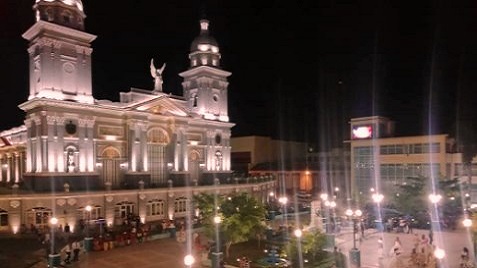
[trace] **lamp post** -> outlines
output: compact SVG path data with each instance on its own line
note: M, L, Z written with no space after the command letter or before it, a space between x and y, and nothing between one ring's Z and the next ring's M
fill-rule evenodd
M222 222L222 218L218 215L216 215L215 217L214 215L213 221L216 226L216 238L215 236L216 241L215 248L215 252L212 252L212 268L220 268L221 266L222 253L220 250L220 239L219 235L220 229L220 223Z
M48 266L52 268L55 268L60 266L61 262L61 258L60 254L56 252L55 237L56 227L58 223L58 219L56 217L52 217L49 222L50 222L51 226L51 244L50 253L48 256Z
M437 232L440 228L439 227L439 223L437 207L438 204L442 198L443 197L439 194L433 193L428 195L428 197L433 206L431 210L431 230L436 230Z
M373 201L376 203L377 209L377 218L376 222L377 230L379 231L383 231L384 229L383 223L382 221L381 208L380 204L384 198L384 195L381 194L376 192L377 193L373 193L372 196ZM374 188L373 191L374 192Z
M356 267L356 268L360 267L360 251L356 246L356 235L358 227L357 224L360 219L362 215L362 211L358 209L357 210L347 209L345 213L348 217L352 219L353 225L353 247L350 251L350 259L351 267Z
M325 233L329 233L329 217L327 209L327 205L326 205L328 201L328 195L327 193L323 193L319 195L322 201L322 215L324 216L325 232ZM326 212L325 210L326 207Z
M437 259L437 267L441 267L440 265L442 261L442 260L446 255L445 251L443 249L436 247L436 248L433 253L435 258Z
M295 229L294 232L295 237L296 235L297 241L297 247L298 249L297 254L298 252L299 267L303 267L303 260L301 252L302 252L301 242L301 238L303 233L301 229Z
M184 257L184 263L186 267L187 268L191 268L194 263L195 263L195 259L193 255L189 254Z
M284 197L280 197L278 200L281 205L282 203L282 210L284 217L286 213L286 205L288 201L288 199L285 195Z
M92 207L93 206L88 205L85 207L86 215L87 213L86 218L86 235L84 239L84 247L87 252L92 250L93 244L93 237L90 236L89 228L91 215Z
M477 246L476 248L476 243L474 235L474 230L471 229L473 223L471 219L467 218L467 215L463 222L462 222L464 226L470 234L471 240L471 244L473 248L471 252L473 252L474 263L475 261L475 256L477 256L476 252Z

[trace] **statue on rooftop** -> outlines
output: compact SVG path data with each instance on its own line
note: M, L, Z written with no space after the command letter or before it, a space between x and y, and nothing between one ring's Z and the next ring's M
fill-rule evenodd
M163 85L162 74L163 70L165 69L166 63L164 63L162 67L160 69L156 69L156 68L154 65L154 61L155 60L151 59L150 69L151 75L154 79L154 91L158 91L162 92L162 83Z

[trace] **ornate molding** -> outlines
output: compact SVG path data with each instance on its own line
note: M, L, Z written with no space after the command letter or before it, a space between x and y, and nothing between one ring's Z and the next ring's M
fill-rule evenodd
M77 202L78 201L74 198L71 198L67 200L68 205L72 206L76 204Z
M56 204L61 207L65 205L66 204L66 200L62 198L63 199L58 199L56 200Z
M48 126L49 125L54 125L56 121L57 117L55 116L48 116L50 115L46 116Z
M22 203L18 200L11 200L10 202L10 206L15 209L19 207L21 204Z
M109 204L110 203L114 200L114 197L110 195L108 196L106 196L106 200Z

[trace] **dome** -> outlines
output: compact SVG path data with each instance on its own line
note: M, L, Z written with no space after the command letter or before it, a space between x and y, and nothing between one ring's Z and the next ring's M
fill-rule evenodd
M37 4L41 2L61 2L66 5L71 6L75 6L78 10L83 12L83 5L81 1L82 0L36 0L35 3Z
M215 53L219 53L218 45L217 41L213 37L209 35L209 29L208 31L209 21L207 20L201 20L200 23L201 30L199 36L194 39L192 43L190 48L191 52L198 51L206 52L207 51L211 51Z

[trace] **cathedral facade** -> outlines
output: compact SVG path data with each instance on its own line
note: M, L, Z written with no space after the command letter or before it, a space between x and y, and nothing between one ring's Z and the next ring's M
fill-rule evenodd
M22 35L28 42L30 85L28 100L18 106L26 113L23 126L0 132L0 184L12 186L12 195L0 196L0 229L9 228L16 232L21 224L42 226L47 224L50 217L57 216L61 223L73 226L79 220L103 218L110 224L118 222L128 214L139 215L143 222L184 216L188 211L192 195L202 192L221 194L247 192L263 199L274 186L272 181L246 185L235 183L232 177L230 140L233 123L229 122L227 93L229 73L220 68L220 54L217 42L209 33L207 20L200 20L200 33L192 42L189 55L190 67L179 74L183 79L183 96L175 96L162 91L162 72L166 66L156 67L152 59L150 67L155 86L151 89L133 89L120 93L119 102L95 99L93 95L91 67L92 43L96 37L84 30L85 16L81 0L36 0L33 8L37 21ZM93 212L84 211L87 206L93 207ZM25 195L23 189L34 193Z
M73 189L94 189L108 187L116 188L135 187L141 180L146 186L165 186L169 183L180 185L210 183L213 178L223 179L231 176L230 157L230 143L231 129L234 124L229 122L227 102L227 77L232 74L220 68L220 52L216 41L209 33L207 20L200 20L200 35L191 43L189 68L180 74L183 79L183 96L174 96L162 91L162 68L156 68L151 60L151 74L156 81L153 89L132 89L128 92L121 92L119 102L93 99L91 64L92 51L91 42L97 37L84 31L84 13L81 1L45 1L37 0L34 6L37 22L22 35L29 43L28 51L30 62L30 91L28 100L19 106L26 114L25 125L2 133L2 138L7 144L25 149L2 154L2 182L23 182L36 191L62 189L66 182Z

